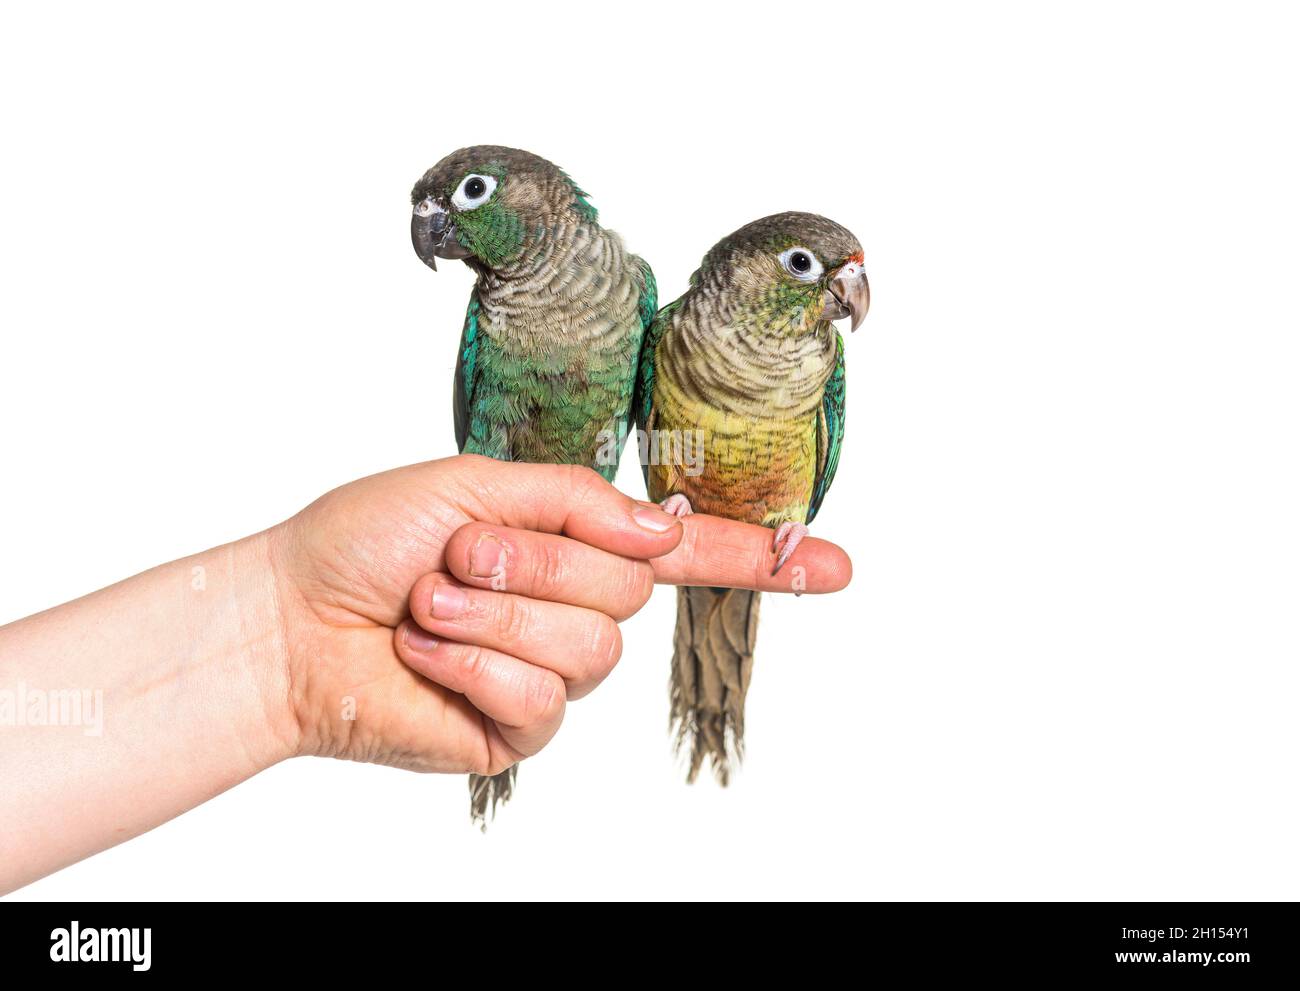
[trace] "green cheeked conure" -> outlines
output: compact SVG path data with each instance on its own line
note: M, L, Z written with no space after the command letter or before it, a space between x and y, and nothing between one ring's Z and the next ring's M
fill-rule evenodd
M773 528L773 575L790 559L820 508L836 472L844 433L845 365L843 340L831 322L847 317L855 331L866 314L870 298L862 246L847 229L819 215L793 212L762 218L729 235L708 252L684 294L659 312L646 337L639 373L635 413L650 455L644 469L650 498L677 515L701 512ZM743 589L679 588L671 683L671 709L678 747L689 754L688 780L694 780L707 757L722 785L743 753L744 700L751 677L760 594Z
M585 194L559 167L527 151L487 145L457 150L433 166L413 187L411 231L416 254L433 270L438 259L461 259L476 275L459 344L453 391L455 430L459 450L503 460L588 465L612 481L630 424L637 363L643 336L656 311L656 285L648 264L626 249L620 236L603 228ZM470 775L471 816L482 824L512 792L516 767L490 778Z

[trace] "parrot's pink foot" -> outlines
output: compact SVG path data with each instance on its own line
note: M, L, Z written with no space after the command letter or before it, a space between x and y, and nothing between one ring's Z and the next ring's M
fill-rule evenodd
M680 493L669 496L660 503L660 507L663 511L678 517L684 517L694 514L688 497Z
M808 527L801 523L784 522L778 527L775 534L773 545L773 551L779 555L771 575L776 575L794 552L799 544L809 533Z

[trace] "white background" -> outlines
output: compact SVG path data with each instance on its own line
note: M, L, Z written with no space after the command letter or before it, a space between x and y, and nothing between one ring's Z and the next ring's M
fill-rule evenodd
M467 824L465 781L329 761L293 760L148 835L29 887L14 898L852 897L857 898L1296 898L1300 893L1297 705L1300 572L1297 68L1293 15L1281 4L812 4L748 2L734 5L501 3L393 5L43 6L7 9L0 27L0 325L4 474L0 497L0 621L17 618L147 567L268 526L340 482L453 451L448 390L471 274L451 263L435 277L411 253L408 189L427 166L460 145L497 142L532 149L567 168L675 298L707 247L744 222L783 209L820 211L853 229L866 248L874 308L848 346L848 430L839 476L814 529L850 550L857 576L843 595L766 601L748 717L748 765L732 789L683 784L666 739L671 589L625 626L626 657L601 692L573 707L555 744L523 768L518 796L485 838ZM643 492L631 457L619 481Z

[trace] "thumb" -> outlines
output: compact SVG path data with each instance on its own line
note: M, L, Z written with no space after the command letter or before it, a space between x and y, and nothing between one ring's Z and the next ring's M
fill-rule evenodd
M596 472L584 466L531 464L499 461L475 455L461 455L456 458L458 479L462 484L462 508L477 520L541 532L561 534L598 548L627 557L645 559L658 557L673 551L682 539L683 529L679 518L622 494Z

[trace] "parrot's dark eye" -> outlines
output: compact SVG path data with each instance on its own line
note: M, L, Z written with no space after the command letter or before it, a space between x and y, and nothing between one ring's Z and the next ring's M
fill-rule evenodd
M804 248L796 247L787 250L781 254L780 261L786 271L801 281L813 281L821 276L823 269L821 264L811 252Z
M472 210L481 205L489 199L497 186L497 179L491 175L470 174L463 179L452 198L452 202L455 207L462 211Z

